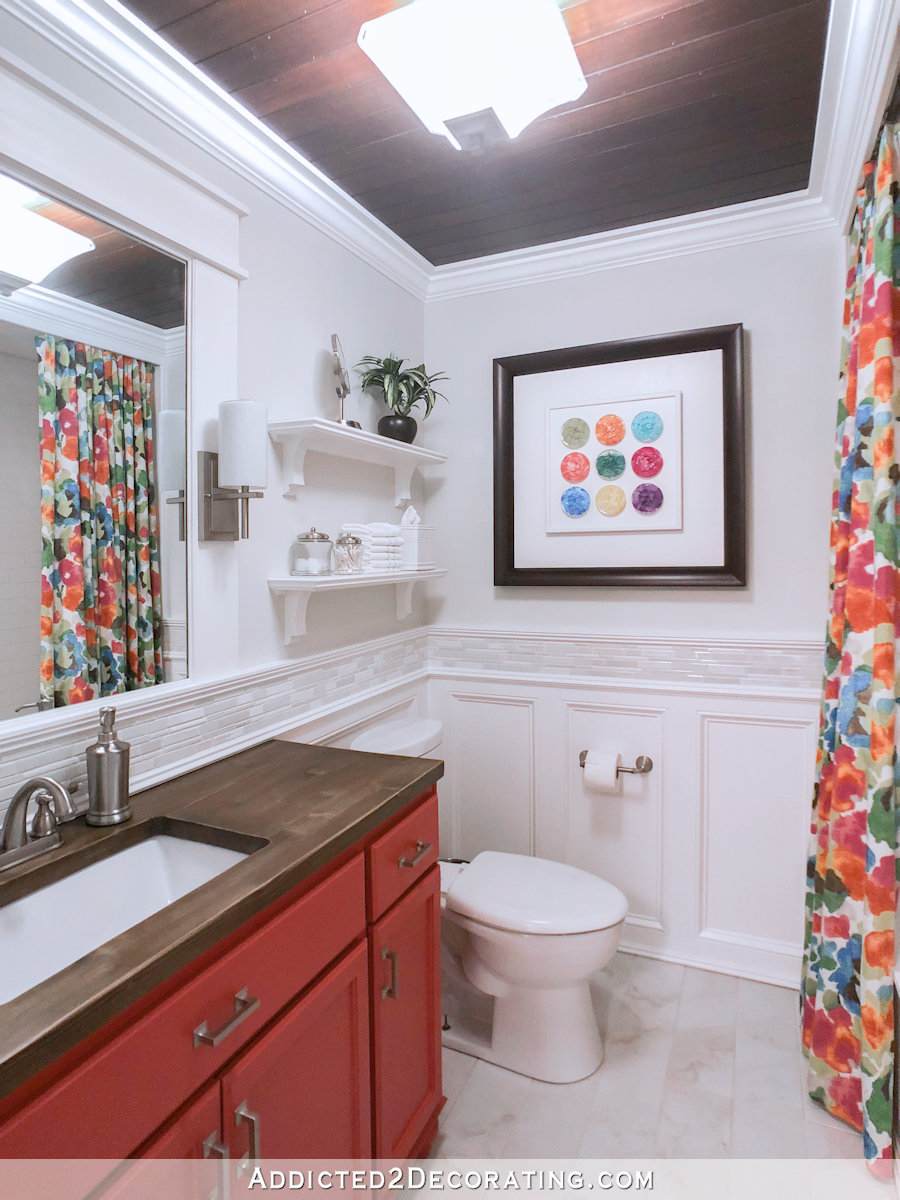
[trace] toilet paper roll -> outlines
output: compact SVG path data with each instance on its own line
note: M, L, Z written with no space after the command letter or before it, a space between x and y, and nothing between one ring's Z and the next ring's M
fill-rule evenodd
M593 750L589 750L586 757L584 768L584 783L586 788L596 791L610 793L619 791L620 778L618 774L618 768L621 764L621 755Z

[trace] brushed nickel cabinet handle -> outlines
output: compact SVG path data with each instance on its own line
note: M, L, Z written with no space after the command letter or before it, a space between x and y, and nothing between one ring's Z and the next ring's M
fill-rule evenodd
M381 988L381 994L382 998L398 999L398 993L399 976L398 957L397 953L389 949L385 948L381 953L382 960L389 961L391 965L391 973L390 984Z
M229 1154L228 1148L218 1139L218 1131L214 1130L202 1143L203 1159L229 1159Z
M433 844L419 840L416 842L415 853L412 858L408 858L404 855L399 858L398 865L401 868L411 868L416 866L431 851Z
M258 1166L261 1158L260 1132L261 1120L260 1116L249 1109L246 1099L235 1109L234 1118L236 1127L243 1123L248 1124L248 1154L243 1160L238 1171L238 1175L251 1174L254 1168Z
M216 1047L247 1018L259 1008L260 1000L251 996L247 988L243 988L234 995L234 1015L216 1031L210 1033L206 1020L193 1031L193 1044L195 1048L204 1045Z

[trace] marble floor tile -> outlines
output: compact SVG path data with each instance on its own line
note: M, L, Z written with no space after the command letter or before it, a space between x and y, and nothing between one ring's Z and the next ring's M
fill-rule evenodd
M561 1085L536 1081L519 1112L504 1151L506 1158L577 1158L587 1127L592 1104L600 1081L602 1066L591 1077L573 1083Z
M441 1143L439 1151L441 1157L476 1158L503 1157L509 1136L536 1081L477 1059L474 1067L441 1125Z
M665 1084L653 1156L664 1158L725 1158L730 1156L732 1113L732 1098L707 1092L678 1081L669 1081Z
M442 1049L442 1071L443 1093L446 1098L445 1112L447 1112L462 1090L478 1060L469 1055L445 1048Z
M677 1083L729 1098L734 1094L735 1054L735 1027L733 1023L722 1027L706 1026L682 1029L680 1025L676 1026L668 1068L667 1082Z
M687 969L684 975L677 1016L678 1029L717 1028L734 1027L737 1016L737 994L739 980L735 977L711 972Z
M806 1120L805 1129L806 1155L811 1158L839 1158L860 1159L863 1153L861 1135L841 1121L825 1113L829 1124L825 1125L817 1121Z

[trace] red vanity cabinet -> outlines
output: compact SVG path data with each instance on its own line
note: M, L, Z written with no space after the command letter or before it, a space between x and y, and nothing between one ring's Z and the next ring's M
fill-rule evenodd
M441 1099L439 1055L439 903L436 796L433 788L358 846L359 852L282 901L226 941L224 954L204 956L202 969L154 1003L152 994L91 1039L84 1058L68 1056L69 1069L21 1104L13 1096L0 1103L0 1158L193 1158L219 1155L277 1158L352 1158L419 1153L433 1140ZM391 959L380 957L385 950L396 953L405 985L396 1001L381 994ZM373 908L373 888L382 910Z

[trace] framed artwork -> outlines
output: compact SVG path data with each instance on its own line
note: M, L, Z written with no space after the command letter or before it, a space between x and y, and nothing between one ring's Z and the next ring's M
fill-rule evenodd
M494 583L500 586L571 585L746 587L746 514L742 326L738 324L494 359Z

